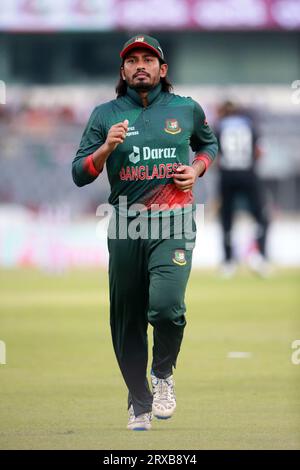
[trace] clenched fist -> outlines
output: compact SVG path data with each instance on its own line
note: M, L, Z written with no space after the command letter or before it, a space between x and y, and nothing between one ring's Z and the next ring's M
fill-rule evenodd
M176 170L174 173L173 178L176 187L181 190L185 192L191 190L196 180L197 176L195 169L191 166L185 165L180 165Z
M105 145L111 154L115 149L119 144L124 142L128 128L129 121L127 119L122 122L118 123L114 125L110 128L105 142Z

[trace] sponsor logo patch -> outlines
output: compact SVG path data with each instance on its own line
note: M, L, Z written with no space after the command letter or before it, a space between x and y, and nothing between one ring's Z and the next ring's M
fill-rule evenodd
M133 146L133 152L129 154L129 161L135 164L140 161L140 148L135 146Z
M165 129L164 127L165 132L169 133L170 134L177 134L181 132L181 129L179 123L177 119L167 119L165 123Z
M126 137L134 136L135 135L139 135L139 131L135 129L135 126L130 126L132 127L128 127L128 130L126 134Z
M182 266L186 265L187 262L185 256L185 250L181 249L176 249L174 252L174 254L172 260L175 264Z
M133 146L133 152L130 153L128 157L130 162L136 164L142 159L145 161L149 160L153 160L172 159L170 158L176 159L176 147L170 148L169 147L163 148L159 148L141 147Z

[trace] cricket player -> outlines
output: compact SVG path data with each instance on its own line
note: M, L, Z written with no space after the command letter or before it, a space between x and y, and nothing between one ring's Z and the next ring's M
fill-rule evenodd
M118 98L95 108L84 131L80 146L72 165L73 180L79 187L93 182L106 167L111 188L109 200L115 211L115 216L111 218L108 237L110 301L110 321L113 346L120 369L128 389L128 403L129 419L127 428L131 430L150 430L153 415L161 420L172 417L176 407L173 372L181 345L186 322L184 297L191 266L195 235L194 225L192 230L177 222L182 215L192 214L194 209L192 188L198 177L203 176L217 154L217 141L207 122L201 106L192 99L173 94L167 76L168 68L161 46L155 38L142 34L130 38L121 49L120 79L116 89ZM153 328L153 355L151 371L151 391L147 378L148 348L147 328L149 323ZM161 223L168 219L169 226L168 237L160 231L153 237L150 227L155 220ZM143 221L146 231L137 238L130 231L137 218ZM195 153L193 163L189 164L189 145ZM120 227L126 227L126 236L120 235Z
M237 198L242 195L248 204L248 209L257 223L257 230L256 239L258 251L251 254L249 258L249 265L254 271L263 276L268 274L269 268L266 258L266 238L268 226L267 210L260 182L256 172L257 161L262 154L258 144L258 132L250 115L231 101L226 101L219 106L219 120L216 127L216 133L218 140L220 156L218 162L220 169L220 182L219 191L221 199L221 209L220 213L223 236L223 245L225 258L222 269L224 277L230 277L234 274L236 267L232 246L231 234Z

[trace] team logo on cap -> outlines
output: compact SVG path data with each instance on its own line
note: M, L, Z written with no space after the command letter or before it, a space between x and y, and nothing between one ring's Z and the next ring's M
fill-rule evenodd
M143 42L144 41L144 37L142 36L138 36L140 37L136 37L135 42Z
M165 132L169 133L170 134L177 134L181 132L181 127L180 129L179 123L177 119L167 119L165 125L165 129L164 127Z
M178 249L174 251L174 255L172 259L173 262L178 265L182 266L186 265L187 262L185 256L185 250L182 249Z

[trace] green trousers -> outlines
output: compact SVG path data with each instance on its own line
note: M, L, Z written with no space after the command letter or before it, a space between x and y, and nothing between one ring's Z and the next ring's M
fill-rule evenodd
M135 416L152 410L152 396L147 379L148 347L147 329L149 322L153 328L153 349L152 370L157 377L165 378L171 375L181 346L186 321L185 314L186 309L184 299L187 282L190 274L195 236L195 224L190 212L191 224L177 224L178 215L171 217L168 238L160 231L165 221L161 218L159 224L160 234L153 237L153 230L150 234L150 218L146 223L146 236L144 231L140 238L129 238L128 231L123 239L119 234L111 236L111 227L114 223L118 229L121 217L115 216L111 218L108 237L109 261L110 308L110 321L113 346L120 369L128 389L128 406L133 405Z

